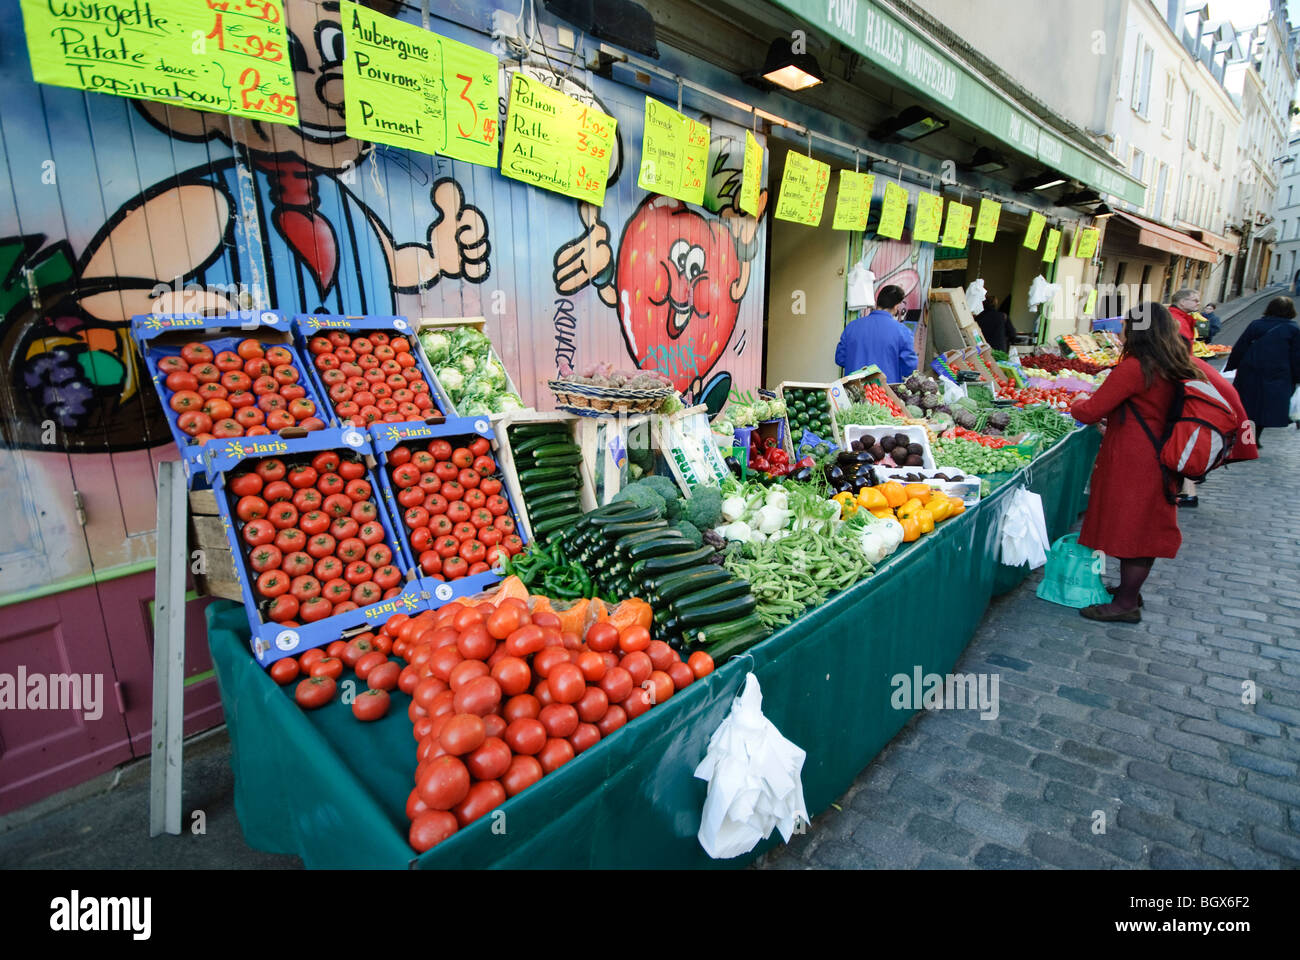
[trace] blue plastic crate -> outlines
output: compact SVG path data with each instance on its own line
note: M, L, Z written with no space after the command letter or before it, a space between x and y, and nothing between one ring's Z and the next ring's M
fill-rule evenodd
M453 418L456 414L453 406L442 388L424 354L413 326L406 317L393 315L350 316L321 314L299 314L292 319L295 341L321 395L327 402L329 411L333 414L334 408L309 346L310 338L336 330L359 336L369 331L379 331L404 337L409 343L411 353L430 390L430 395L442 417ZM336 417L337 422L342 423L342 419Z
M180 355L182 345L174 342L179 334L187 334L209 346L215 352L233 350L245 339L257 339L266 346L282 346L289 350L307 396L316 404L318 417L329 427L335 424L332 411L293 340L291 323L285 315L276 311L264 310L214 316L191 314L136 315L132 319L130 331L142 354L174 440L180 451L182 464L191 487L207 487L203 453L208 447L224 445L231 440L212 440L201 446L177 426L180 413L172 409L169 402L173 392L165 386L166 373L158 366L164 357Z
M363 461L374 453L366 434L350 426L314 432L294 440L274 436L234 439L219 449L205 449L204 457L207 474L215 493L220 517L230 545L251 630L250 644L257 661L265 667L287 656L296 656L310 648L322 646L353 633L375 629L395 612L417 612L428 607L428 596L423 597L390 516L383 506L382 484L375 471L367 467L365 478L370 484L378 521L384 530L384 541L405 581L399 595L297 627L287 627L263 617L255 587L256 574L247 562L251 549L239 536L243 525L235 511L238 498L227 490L229 481L244 463L274 456L290 463L309 459L319 452L356 453Z
M404 519L404 509L397 500L397 492L392 481L388 455L396 446L414 443L426 444L430 440L479 437L490 441L493 459L498 461L498 471L494 476L502 482L500 494L508 503L508 514L514 522L515 532L526 546L528 537L519 518L519 510L510 493L501 470L495 434L487 417L451 419L439 424L431 424L417 421L393 424L373 424L370 429L370 438L379 463L378 473L383 490L383 505L390 513L393 527L410 559L411 566L416 575L435 583L446 582L455 588L454 596L458 597L479 591L498 582L503 572L499 566L485 572L451 581L440 581L423 573L418 566L418 556L411 545Z

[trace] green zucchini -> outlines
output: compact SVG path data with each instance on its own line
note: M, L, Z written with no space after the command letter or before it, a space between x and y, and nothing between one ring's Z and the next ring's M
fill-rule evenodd
M515 436L530 437L545 433L563 432L568 433L569 428L567 422L557 420L553 421L539 421L528 423L517 423L509 425L508 430L512 440Z
M667 522L656 517L652 519L638 520L625 519L621 522L609 524L602 527L600 531L608 541L618 539L629 534L667 528Z
M752 595L751 587L748 581L736 579L726 583L711 586L680 597L670 603L672 608L680 614L701 606L706 606Z
M556 519L560 517L573 517L575 522L582 513L574 502L563 502L554 504L550 504L545 507L536 509L529 509L528 514L530 524L534 526L552 519Z
M677 598L705 588L727 583L733 579L731 574L722 567L714 564L703 564L696 567L663 576L647 582L646 589L660 605L668 604Z
M615 524L660 518L657 511L654 507L639 507L628 501L618 501L599 508L587 515L591 517L591 525L598 528L602 528ZM616 505L619 509L615 510Z
M564 441L562 442L556 442L532 448L530 452L535 459L550 456L562 456L574 453L579 452L578 446L570 441Z
M536 457L533 462L533 466L542 468L561 467L575 467L582 462L582 455L576 452L570 455L558 456Z
M674 556L691 551L693 544L677 531L672 530L677 536L634 544L627 548L626 553L629 560L636 561L655 557Z
M573 486L573 478L559 479L533 482L524 486L522 491L526 503L533 494L544 494L558 492L562 490L571 490Z
M526 485L544 481L563 479L569 480L576 479L576 472L573 467L555 467L547 468L533 467L525 470L518 471L517 476L521 485Z
M709 545L687 553L668 557L658 557L637 561L632 568L633 577L642 581L666 574L698 565L716 551Z
M579 515L575 513L556 518L552 518L532 526L534 536L546 537L555 532L571 526L577 519Z
M629 534L619 538L615 543L613 553L626 557L632 548L647 543L668 539L668 540L689 542L680 532L671 528L652 528L642 532Z
M703 627L743 619L755 611L757 601L750 592L741 597L693 607L680 611L677 618L686 629Z
M513 456L518 460L532 455L532 452L540 448L557 444L565 434L553 433L543 435L541 434L516 441L512 438L511 447Z
M728 658L767 638L772 632L763 625L755 614L733 624L694 631L694 638L701 643L717 665Z
M529 504L530 508L538 508L547 506L551 504L572 501L578 503L578 495L576 491L562 491L556 493L540 496L532 499Z

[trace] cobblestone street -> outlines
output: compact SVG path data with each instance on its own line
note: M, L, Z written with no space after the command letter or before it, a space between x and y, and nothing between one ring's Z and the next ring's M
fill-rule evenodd
M1101 625L1034 596L1042 570L993 605L954 672L995 673L1000 677L1001 709L997 720L982 720L974 710L919 713L828 812L816 818L806 834L761 860L760 868L1296 868L1300 863L1300 518L1277 495L1294 493L1300 464L1300 432L1266 430L1261 460L1220 470L1200 490L1200 508L1179 511L1184 542L1177 560L1158 560L1143 592L1145 605L1140 625ZM1242 703L1246 681L1254 684L1255 703ZM1092 831L1097 810L1105 816L1105 833ZM1117 582L1117 563L1111 560L1108 582Z

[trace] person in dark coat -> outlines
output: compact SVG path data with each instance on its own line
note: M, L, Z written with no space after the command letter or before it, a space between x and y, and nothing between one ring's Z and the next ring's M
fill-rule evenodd
M1106 622L1140 623L1140 591L1156 558L1175 558L1181 543L1176 507L1165 497L1164 480L1156 449L1127 406L1131 402L1156 436L1162 436L1179 381L1205 379L1204 373L1195 366L1171 312L1156 302L1139 305L1125 316L1125 342L1122 356L1093 395L1072 405L1071 416L1084 423L1108 422L1092 475L1090 497L1078 543L1120 559L1121 581L1111 603L1086 607L1080 611L1083 617Z
M1014 342L1018 332L1006 313L997 308L995 298L990 295L985 299L982 312L975 318L986 341L992 349L1006 353Z
M1270 301L1263 317L1251 323L1234 345L1224 370L1237 370L1234 385L1250 418L1254 421L1257 439L1264 428L1289 426L1289 400L1300 380L1300 328L1295 321L1296 311L1294 303L1290 297L1277 297Z

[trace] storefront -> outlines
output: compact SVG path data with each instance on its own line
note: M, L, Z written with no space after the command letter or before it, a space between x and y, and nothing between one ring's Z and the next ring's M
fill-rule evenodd
M1101 316L1117 316L1138 303L1151 299L1167 302L1175 290L1191 287L1201 292L1203 301L1215 295L1211 286L1212 269L1221 257L1216 250L1187 235L1157 223L1120 211L1110 219L1101 249L1103 264L1099 281L1103 304Z
M875 127L748 83L739 71L661 43L657 57L598 44L543 12L537 30L547 47L497 61L498 110L477 119L505 130L512 79L521 75L618 121L600 204L504 176L495 165L360 140L344 126L341 15L310 0L284 0L285 23L305 61L295 67L299 124L259 125L238 117L36 82L21 32L7 32L0 86L8 105L0 122L6 148L0 241L13 283L3 306L4 361L10 374L0 393L0 482L16 508L0 544L1 674L44 668L103 675L109 695L95 723L0 714L0 813L149 753L157 468L177 456L168 416L128 328L133 316L274 309L284 313L484 320L484 330L525 404L543 411L555 407L547 382L598 365L662 373L683 398L716 414L731 400L786 381L835 381L834 346L847 318L844 276L856 262L905 288L909 308L923 320L931 287L985 282L1023 332L1035 331L1040 317L1027 308L1028 284L1040 273L1057 280L1075 228L1092 220L1013 184L1027 169L1050 165L1078 184L1127 195L1133 184L1092 155L990 105L982 80L960 72L935 88L886 65L893 85L872 84L883 101L942 96L951 128L929 148L873 138ZM708 126L707 173L699 201L669 200L640 186L648 97ZM835 172L816 227L773 216L790 151L875 176L868 228L834 230ZM912 237L921 194L976 207L982 198L1002 205L994 239L947 247ZM192 734L222 721L203 625L207 598L190 595L185 727ZM481 52L490 49L494 5L457 0L432 11L427 28ZM1053 307L1044 335L1078 331L1089 262L1076 256L1069 267L1078 281ZM986 136L1017 152L1016 165L998 177L967 171L943 180ZM708 308L681 315L659 296L657 272L685 283L711 273ZM761 191L749 213L740 208L748 134L767 152ZM877 237L881 200L890 183L907 191L903 225L897 240ZM1066 226L1055 263L1045 263L1042 243L1024 244L1032 219L1045 217L1043 235ZM823 30L819 4L782 3ZM369 4L419 25L415 8ZM8 23L23 22L17 2L2 0ZM936 249L944 249L949 269L935 276ZM497 39L519 52L524 31ZM761 63L762 44L742 53Z

